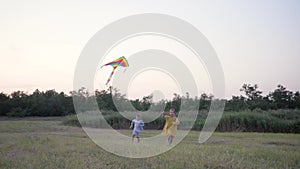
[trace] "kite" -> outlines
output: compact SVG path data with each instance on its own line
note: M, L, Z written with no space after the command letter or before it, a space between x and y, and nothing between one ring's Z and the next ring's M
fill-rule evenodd
M117 59L102 66L101 65L101 69L103 66L107 66L109 65L113 67L113 69L106 83L106 85L109 83L113 75L116 68L120 66L124 67L128 67L129 65L127 59L123 56Z

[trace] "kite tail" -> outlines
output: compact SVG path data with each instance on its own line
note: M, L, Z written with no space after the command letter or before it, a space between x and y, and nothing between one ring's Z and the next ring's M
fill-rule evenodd
M113 69L106 83L106 85L109 83L113 75L116 68L113 68Z

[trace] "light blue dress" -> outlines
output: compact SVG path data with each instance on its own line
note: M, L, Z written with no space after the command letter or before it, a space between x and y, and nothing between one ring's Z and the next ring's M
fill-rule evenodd
M140 135L140 131L145 129L143 128L144 126L144 122L141 120L139 120L133 119L131 125L132 126L134 126L133 132L133 136L134 135L137 137L141 136Z

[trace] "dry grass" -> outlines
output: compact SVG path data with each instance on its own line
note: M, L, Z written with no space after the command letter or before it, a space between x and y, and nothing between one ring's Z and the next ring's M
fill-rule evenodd
M171 150L158 156L142 159L130 159L117 156L107 152L100 148L90 140L88 136L79 128L75 127L63 126L60 121L35 121L0 121L0 168L47 168L51 169L56 168L124 168L265 168L300 168L300 134L246 133L215 133L204 145L197 142L199 132L192 132L177 146ZM141 136L147 137L158 133L153 131L144 131ZM131 131L122 130L122 133L129 135Z

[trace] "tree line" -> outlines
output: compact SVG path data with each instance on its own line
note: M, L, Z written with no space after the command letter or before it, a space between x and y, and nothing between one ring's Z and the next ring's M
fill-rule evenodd
M84 112L89 110L90 104L93 104L92 99L96 99L99 109L106 112L115 112L118 110L114 102L114 101L118 101L122 107L122 110L132 111L136 110L145 111L149 109L150 105L158 108L165 105L165 109L168 110L172 107L179 111L180 109L181 103L184 99L184 104L192 110L195 105L199 104L198 111L205 111L209 110L211 101L219 98L214 98L214 96L203 93L200 97L191 98L188 93L184 96L175 93L171 100L163 100L153 103L152 99L152 95L146 96L140 99L127 99L126 96L121 94L117 89L111 87L106 90L96 90L95 92L91 93L84 88L82 88L77 91L73 91L68 94L61 92L59 93L54 90L48 90L44 92L37 89L31 94L28 94L22 91L15 91L10 94L0 93L0 116L16 116L20 117L29 116L63 116L71 114L75 114L73 103L73 98L78 99L82 102L84 102L85 107L83 106L80 111ZM292 109L300 109L300 95L299 91L295 91L295 92L287 90L283 85L278 85L276 89L263 97L262 91L260 91L257 84L252 85L250 84L244 84L240 90L243 94L239 96L234 96L226 101L225 111L236 112L242 111L265 110Z
M244 84L240 90L240 91L244 92L245 97L244 95L238 96L233 96L232 99L228 100L226 105L226 109L225 110L231 111L250 110L259 109L264 110L268 110L273 109L271 110L282 109L299 109L300 107L300 95L299 91L294 92L292 91L287 90L283 85L278 85L276 89L265 96L262 96L262 91L259 90L257 84L253 85L248 84Z

